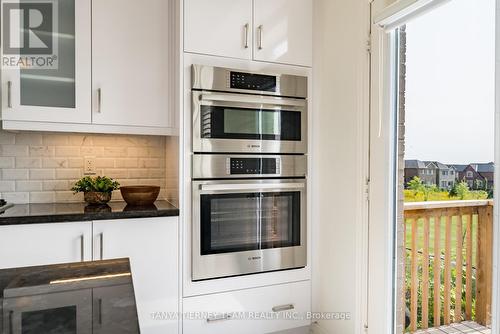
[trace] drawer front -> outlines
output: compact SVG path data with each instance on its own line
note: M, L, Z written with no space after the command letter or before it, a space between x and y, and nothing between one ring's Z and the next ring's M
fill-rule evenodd
M183 334L261 334L309 325L310 321L305 317L311 309L311 288L310 281L304 281L295 283L210 295L186 298L183 301L184 309Z

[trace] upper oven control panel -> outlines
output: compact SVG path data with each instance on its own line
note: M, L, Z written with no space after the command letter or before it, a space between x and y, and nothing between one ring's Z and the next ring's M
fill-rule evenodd
M246 73L242 72L230 71L229 74L228 87L233 89L254 90L258 91L275 92L278 90L278 77L274 76L259 74Z
M262 72L254 72L243 70L192 64L192 84L191 88L194 90L202 90L224 92L246 93L299 98L304 99L308 98L308 78L305 76L301 76L286 74Z
M281 174L280 169L280 158L265 158L258 157L254 158L226 158L226 171L228 175L253 175L257 174L264 175L274 175Z

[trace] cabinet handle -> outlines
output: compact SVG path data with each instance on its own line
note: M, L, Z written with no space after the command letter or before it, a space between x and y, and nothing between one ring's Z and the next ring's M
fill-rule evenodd
M258 28L259 40L258 49L261 50L263 49L263 25L260 25Z
M223 315L211 317L208 317L206 320L207 323L211 323L221 321L226 321L231 319L233 317L229 314L223 314Z
M104 233L100 233L100 260L103 260L104 258Z
M7 89L8 87L7 94L7 100L8 108L12 108L12 81L8 81L7 84Z
M249 23L245 24L244 28L245 34L245 41L244 48L247 49L249 48L249 24L247 24Z
M13 310L9 311L9 334L13 334L13 311L11 311Z
M100 88L98 88L97 93L97 113L101 113L102 111L102 89Z
M83 233L80 237L80 246L81 258L81 262L84 262L84 251L85 241L85 237Z
M292 304L288 304L284 305L274 306L272 309L273 312L281 312L289 310L293 310L294 309L294 305Z
M100 297L98 300L98 321L99 325L102 325L102 300Z

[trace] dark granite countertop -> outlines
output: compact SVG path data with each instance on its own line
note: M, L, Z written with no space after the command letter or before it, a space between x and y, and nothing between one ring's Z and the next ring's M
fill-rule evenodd
M165 201L156 201L153 206L145 207L133 207L129 206L124 202L110 202L108 206L94 207L88 206L84 203L76 203L32 204L20 204L10 208L0 215L0 225L32 224L83 221L104 220L134 218L143 218L156 217L175 216L179 216L179 210L169 202Z
M7 269L0 270L0 326L0 333L18 332L27 333L69 333L76 334L80 333L139 334L139 329L132 274L128 258L110 260Z

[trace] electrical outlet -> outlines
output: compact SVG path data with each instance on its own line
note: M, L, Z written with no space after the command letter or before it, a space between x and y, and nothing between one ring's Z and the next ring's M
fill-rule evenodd
M85 157L84 168L84 175L94 175L96 174L95 165L95 158L93 157Z

